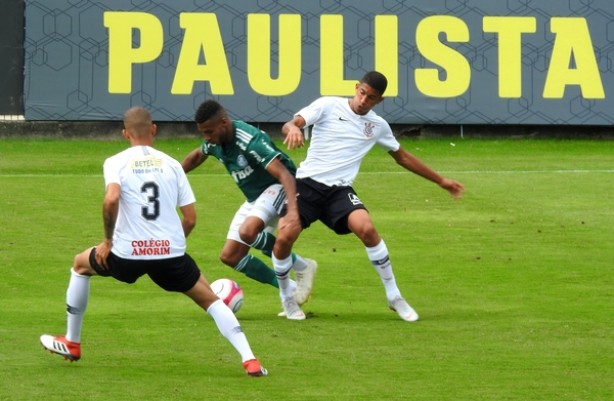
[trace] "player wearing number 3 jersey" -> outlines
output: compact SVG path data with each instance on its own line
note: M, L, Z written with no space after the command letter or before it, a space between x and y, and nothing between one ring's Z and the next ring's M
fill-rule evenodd
M182 256L186 249L185 237L178 214L172 209L166 208L162 205L175 205L180 208L195 202L195 198L187 179L179 162L167 155L149 146L133 146L106 160L103 168L106 188L112 185L120 185L121 193L112 244L111 252L120 258L129 259L156 259Z
M64 336L41 335L40 341L46 349L74 362L81 358L80 338L83 318L88 302L90 290L90 277L95 275L109 276L130 284L146 274L159 286L167 291L183 292L213 318L219 330L235 348L241 356L244 367L249 376L262 376L268 374L255 357L237 319L231 310L215 295L194 261L186 252L186 237L196 224L195 198L186 176L179 162L152 147L157 128L147 110L135 106L125 113L123 136L130 141L130 148L105 160L104 173L106 189L103 205L104 240L96 246L87 249L75 256L66 295L67 315L67 330ZM130 344L130 339L122 339L119 343Z

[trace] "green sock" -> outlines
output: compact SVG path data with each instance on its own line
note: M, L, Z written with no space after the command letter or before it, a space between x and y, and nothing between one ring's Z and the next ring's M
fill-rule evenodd
M275 236L269 232L265 231L261 231L258 235L255 241L251 244L249 244L252 248L260 250L264 254L269 257L271 257L274 244L275 240Z
M250 245L252 248L260 250L262 253L270 258L272 255L273 248L275 240L275 236L269 232L265 231L261 231L258 235L256 240ZM291 253L293 265L296 261L296 255L293 253Z
M278 282L274 270L259 259L253 256L248 254L240 260L238 264L234 268L234 269L259 282L271 285L278 289Z

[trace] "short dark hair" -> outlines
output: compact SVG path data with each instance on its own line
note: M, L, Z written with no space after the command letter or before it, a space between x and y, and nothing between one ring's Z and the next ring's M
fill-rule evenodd
M375 71L371 71L366 73L360 81L362 83L364 83L370 86L374 89L378 91L382 97L387 87L387 79L382 73Z
M214 100L207 100L199 105L198 109L196 110L195 117L195 121L197 124L201 124L205 122L211 118L217 115L223 108L220 103Z

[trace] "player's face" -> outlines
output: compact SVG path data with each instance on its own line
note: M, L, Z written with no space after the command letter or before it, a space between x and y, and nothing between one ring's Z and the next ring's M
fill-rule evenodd
M206 141L212 144L221 144L225 143L231 139L231 134L232 126L229 119L225 116L217 116L219 117L214 117L202 123L197 123L197 128L202 134Z
M381 93L365 83L357 83L355 90L355 95L350 101L350 107L356 114L360 115L364 115L368 113L372 108L383 100Z

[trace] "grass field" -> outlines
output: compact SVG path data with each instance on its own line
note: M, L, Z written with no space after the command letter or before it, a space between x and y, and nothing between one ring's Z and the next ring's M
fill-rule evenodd
M466 184L466 197L456 201L436 186L402 170L384 152L374 151L366 158L355 186L389 248L398 285L422 318L418 323L405 323L386 307L383 289L357 238L335 235L318 224L303 233L295 248L300 254L317 259L320 265L312 299L304 307L310 318L300 323L276 317L280 307L276 290L249 280L224 266L217 259L231 217L242 198L218 162L212 161L189 175L198 199L199 222L189 241L189 251L210 280L230 276L244 286L245 303L238 316L257 356L271 372L265 379L246 378L237 354L219 333L210 318L182 295L165 293L144 278L131 287L109 279L93 278L90 302L84 324L81 361L72 364L43 351L37 340L41 333L64 333L66 287L73 255L101 239L102 161L128 144L122 141L48 140L0 140L0 336L0 400L335 400L614 400L613 280L614 240L614 144L608 141L447 139L403 140L403 145L437 170ZM166 139L156 142L159 148L180 159L199 143L197 139ZM297 162L304 156L304 150L289 152Z

